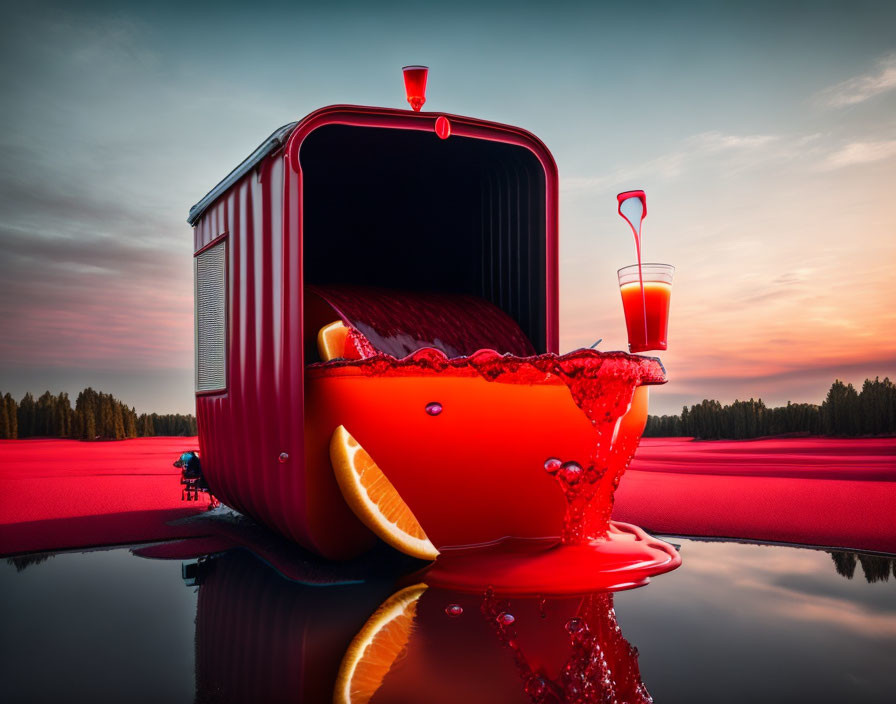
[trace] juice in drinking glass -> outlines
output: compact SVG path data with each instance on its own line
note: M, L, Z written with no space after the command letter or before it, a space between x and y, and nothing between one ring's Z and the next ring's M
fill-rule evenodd
M652 350L666 350L669 308L674 267L666 264L642 264L640 277L638 265L631 265L618 270L618 275L628 334L630 353Z
M415 112L419 112L426 101L425 95L428 72L428 67L416 65L402 67L405 84L407 100Z

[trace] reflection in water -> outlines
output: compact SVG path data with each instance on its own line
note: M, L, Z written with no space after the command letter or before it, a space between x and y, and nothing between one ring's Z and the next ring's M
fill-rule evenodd
M724 701L728 704L764 702L892 702L896 685L896 594L892 577L893 557L792 547L679 538L684 566L640 588L613 594L545 599L489 596L430 585L417 602L408 638L396 638L398 657L383 671L370 704L474 704L555 701L584 677L598 701L604 693L621 701L646 697L641 677L658 703ZM0 676L4 702L106 701L197 702L255 701L332 702L337 672L350 644L381 605L404 586L426 580L426 574L405 574L420 567L383 550L353 564L322 562L264 530L229 523L213 532L216 537L124 548L0 559ZM595 649L584 637L576 649L574 634L597 635ZM616 613L627 637L617 630ZM641 649L637 658L628 639Z
M7 558L7 563L14 566L17 572L21 572L33 565L40 564L55 556L53 553L38 553L40 554L27 555L9 558Z
M616 621L612 593L599 593L583 597L502 599L492 594L460 593L437 587L416 591L410 611L413 625L401 626L401 609L390 609L398 588L384 583L311 588L288 580L244 550L237 550L200 561L198 571L188 568L189 581L199 585L196 626L196 702L266 701L315 702L333 701L334 688L355 694L334 701L382 703L424 701L434 704L464 702L557 702L652 701L640 678L636 650L625 640ZM343 682L336 688L341 665ZM345 683L354 673L358 681Z
M391 591L391 586L380 582L316 587L299 584L283 578L247 551L233 550L221 556L202 560L197 573L189 578L199 585L196 621L196 702L330 702L340 662L350 642L365 621Z
M838 574L852 580L858 563L860 564L866 580L869 584L881 581L888 581L891 571L896 578L896 560L888 557L847 551L828 551L831 556Z
M491 624L499 641L511 652L524 684L524 691L535 703L574 702L589 703L619 701L640 704L653 701L641 680L637 660L637 651L623 638L615 616L612 593L594 593L582 598L577 613L564 624L568 649L568 656L557 674L551 673L546 666L533 666L520 641L511 602L497 598L490 590L484 595L481 612ZM538 605L540 619L547 620L547 599L540 599Z
M842 550L825 550L831 557L837 574L851 580L855 575L856 567L860 566L865 578L868 583L885 582L889 580L891 573L896 581L896 558L874 554ZM40 564L54 557L54 553L41 553L8 558L5 561L16 568L18 573L33 565ZM393 566L400 567L401 562L396 562ZM290 545L291 549L295 547Z

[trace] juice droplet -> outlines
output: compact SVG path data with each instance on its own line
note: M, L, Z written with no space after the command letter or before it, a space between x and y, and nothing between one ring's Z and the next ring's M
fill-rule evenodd
M450 617L457 617L463 614L463 607L458 604L449 604L445 609L445 613Z
M425 408L427 414L431 416L437 416L442 413L443 408L441 404L437 402L432 402L427 404Z
M496 620L500 625L507 626L512 625L515 621L515 617L511 613L503 612L498 615Z
M547 459L544 464L545 471L551 474L555 474L561 468L562 462L560 459L551 457Z

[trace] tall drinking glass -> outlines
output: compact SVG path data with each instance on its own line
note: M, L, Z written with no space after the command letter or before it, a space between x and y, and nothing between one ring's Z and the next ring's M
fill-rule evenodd
M428 73L428 67L419 65L403 66L403 73L406 90L406 95L408 102L414 111L420 111L426 100L426 85Z
M618 277L624 310L629 342L629 348L632 353L653 350L666 350L669 308L674 267L668 264L646 263L641 265L641 276L637 264L628 266L618 270Z

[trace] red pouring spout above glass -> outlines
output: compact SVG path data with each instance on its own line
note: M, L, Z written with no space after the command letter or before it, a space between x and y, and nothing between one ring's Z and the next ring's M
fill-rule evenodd
M648 337L646 302L644 300L644 286L641 265L641 226L647 213L646 200L646 193L642 190L635 190L619 193L617 197L619 215L629 223L635 237L637 258L638 277L643 308L643 318L644 323L643 330L645 344Z
M415 112L419 112L426 101L425 93L428 74L428 67L419 65L404 66L403 71L407 101Z

